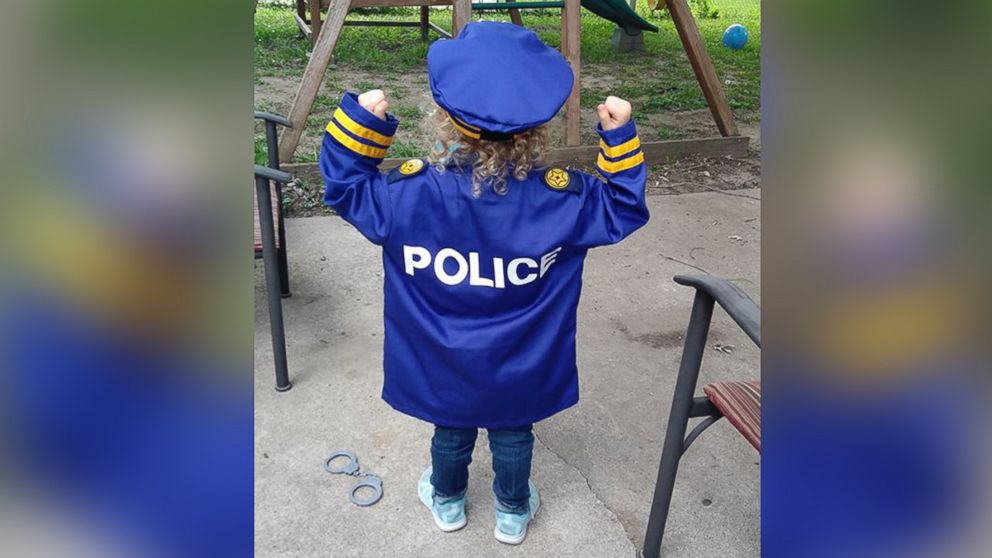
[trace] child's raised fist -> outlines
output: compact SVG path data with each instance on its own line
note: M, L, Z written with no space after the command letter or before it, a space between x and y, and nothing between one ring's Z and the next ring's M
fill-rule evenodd
M382 120L386 120L386 112L388 108L388 103L382 90L377 89L364 92L358 96L358 101L361 106Z
M596 107L602 130L610 130L621 127L629 121L631 117L632 109L631 104L627 101L618 97L612 96L608 96L604 102Z

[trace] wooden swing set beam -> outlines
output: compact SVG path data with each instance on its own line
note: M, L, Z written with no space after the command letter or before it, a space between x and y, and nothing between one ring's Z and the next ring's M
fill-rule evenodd
M738 129L723 90L722 86L701 36L697 25L686 0L667 0L667 6L686 53L720 133L725 137L739 135Z
M641 145L647 165L663 164L690 155L702 157L747 157L749 145L749 138L745 136L730 136L644 142ZM562 147L550 150L548 164L567 165L576 165L590 167L597 156L600 148L597 144L571 147ZM318 184L322 182L318 163L292 163L281 166L282 170L308 182ZM409 158L385 158L379 166L380 170L387 171L402 164Z

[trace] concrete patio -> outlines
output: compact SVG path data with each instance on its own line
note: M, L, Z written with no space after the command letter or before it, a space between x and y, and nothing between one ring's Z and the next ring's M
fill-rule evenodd
M416 495L416 481L429 462L430 425L396 412L380 399L383 325L381 256L379 250L336 216L287 220L292 297L284 301L290 374L295 387L286 393L276 393L262 267L256 264L255 323L255 554L261 557L636 557L642 542L693 291L672 283L672 275L705 272L733 280L760 303L760 190L650 196L651 222L620 245L592 250L587 260L579 316L578 350L581 390L580 404L537 425L532 477L541 490L543 504L522 547L504 546L493 539L490 458L484 436L480 437L471 469L467 528L452 534L440 533ZM759 454L724 420L709 428L682 459L662 554L668 558L755 557L759 555ZM715 317L699 383L758 378L760 353L720 310ZM357 479L325 472L321 463L327 454L343 447L357 453L362 469L383 477L384 497L377 505L361 509L348 502L347 491Z

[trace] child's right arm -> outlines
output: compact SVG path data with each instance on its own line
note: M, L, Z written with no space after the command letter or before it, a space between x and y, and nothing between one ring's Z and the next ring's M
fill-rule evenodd
M597 130L601 138L597 169L606 180L604 185L590 176L575 230L574 245L585 248L617 243L648 222L649 214L645 201L646 169L635 124L631 117L631 105L627 101L611 96L596 109L600 120Z
M398 119L386 112L388 105L381 90L373 90L358 96L352 93L345 94L331 122L327 125L320 156L320 170L325 182L324 201L373 243L383 244L388 236L392 216L391 205L384 176L378 171L378 165L384 157L398 125Z

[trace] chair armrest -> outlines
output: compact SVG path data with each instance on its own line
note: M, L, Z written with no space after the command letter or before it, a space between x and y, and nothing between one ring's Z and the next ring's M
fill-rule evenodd
M286 127L291 128L292 126L292 122L286 118L272 113L265 112L259 111L254 111L254 118L276 123Z
M293 177L289 174L266 166L254 165L254 173L256 177L260 176L280 183L286 184L293 181Z
M723 279L708 275L680 275L674 277L674 281L679 284L692 287L714 299L730 316L752 340L757 346L761 346L760 333L760 309L748 295L735 285Z

